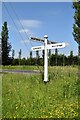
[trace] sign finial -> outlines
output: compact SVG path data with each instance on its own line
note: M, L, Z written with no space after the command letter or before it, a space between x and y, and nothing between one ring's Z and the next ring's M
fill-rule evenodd
M48 35L44 35L44 38L48 38Z

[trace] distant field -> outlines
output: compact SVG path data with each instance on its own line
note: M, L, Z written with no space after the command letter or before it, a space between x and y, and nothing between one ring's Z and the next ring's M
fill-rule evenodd
M42 67L40 66L31 66L25 65L27 66L2 66L2 69L12 69L15 70L13 69L18 70L35 70L42 69Z
M79 68L75 67L49 67L49 77L50 81L46 84L42 81L42 77L41 74L34 75L18 74L3 74L2 81L2 103L3 101L2 108L2 113L3 118L77 118L78 116L78 94L77 69ZM25 69L38 70L38 68L33 66L12 66L14 67L8 66L7 67L3 67L3 69ZM41 66L40 69L42 69Z

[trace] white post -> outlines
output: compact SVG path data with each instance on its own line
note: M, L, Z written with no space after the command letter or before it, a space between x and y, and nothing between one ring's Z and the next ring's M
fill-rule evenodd
M44 42L44 55L45 53L44 58L44 82L47 82L48 80L48 55L47 44L48 36L46 34L44 37L45 41Z

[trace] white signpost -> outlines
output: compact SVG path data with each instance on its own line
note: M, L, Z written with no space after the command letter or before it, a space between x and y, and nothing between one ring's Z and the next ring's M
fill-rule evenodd
M32 37L29 38L32 39L34 41L44 42L44 46L40 46L32 47L31 50L33 51L37 51L44 50L45 51L44 54L45 52L44 57L44 82L47 82L48 80L48 49L54 49L59 48L63 48L68 45L64 42L62 43L53 42L48 40L48 36L46 35L45 34L44 39L40 38Z

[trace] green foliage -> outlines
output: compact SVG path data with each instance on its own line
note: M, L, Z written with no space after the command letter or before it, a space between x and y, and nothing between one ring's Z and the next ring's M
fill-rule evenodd
M74 38L77 42L78 44L80 41L80 1L76 2L73 2L73 7L75 10L74 18L75 22L73 25L73 34Z
M51 49L49 49L48 57L49 56L50 58L51 54Z
M30 51L30 59L27 60L29 60L29 64L32 65L32 51Z
M49 64L50 66L50 61L51 51L50 48L48 54L49 60Z
M58 56L58 49L56 47L55 52L55 56Z
M36 51L36 58L39 59L39 51Z
M2 112L3 118L43 118L68 118L77 119L78 117L78 99L77 90L78 86L77 79L77 67L49 67L49 69L50 81L46 84L44 84L42 80L41 75L37 74L38 75L32 75L26 74L28 75L22 74L4 74L3 77L2 88L3 92L2 97ZM24 69L26 69L25 67L24 65ZM30 65L29 67L31 67ZM20 66L19 67L20 69ZM32 68L33 70L33 67Z
M20 48L19 55L19 59L21 59L21 56L22 52Z
M13 48L12 50L12 59L14 59L15 54L15 50Z
M30 51L30 59L32 59L32 51Z
M79 71L80 69L80 0L76 1L78 2L73 2L73 7L75 10L74 18L73 31L74 40L78 43L78 59ZM80 76L79 74L79 78L80 80ZM80 91L79 90L79 92L80 92Z
M48 62L49 66L60 66L73 65L78 65L79 61L78 63L79 59L78 61L78 56L73 56L75 55L71 56L71 54L68 56L63 55L65 54L61 54L56 56L55 54L51 54L51 56L49 56L48 60L49 64ZM39 58L41 57L38 58L34 57L33 59L32 57L30 58L25 59L27 58L17 59L14 58L13 60L13 56L10 64L13 65L34 65L43 66L44 64L44 58Z
M11 46L9 42L8 43L9 36L8 38L8 33L7 22L4 22L3 26L2 27L1 37L2 39L2 64L5 65L9 64L9 53L11 50Z

